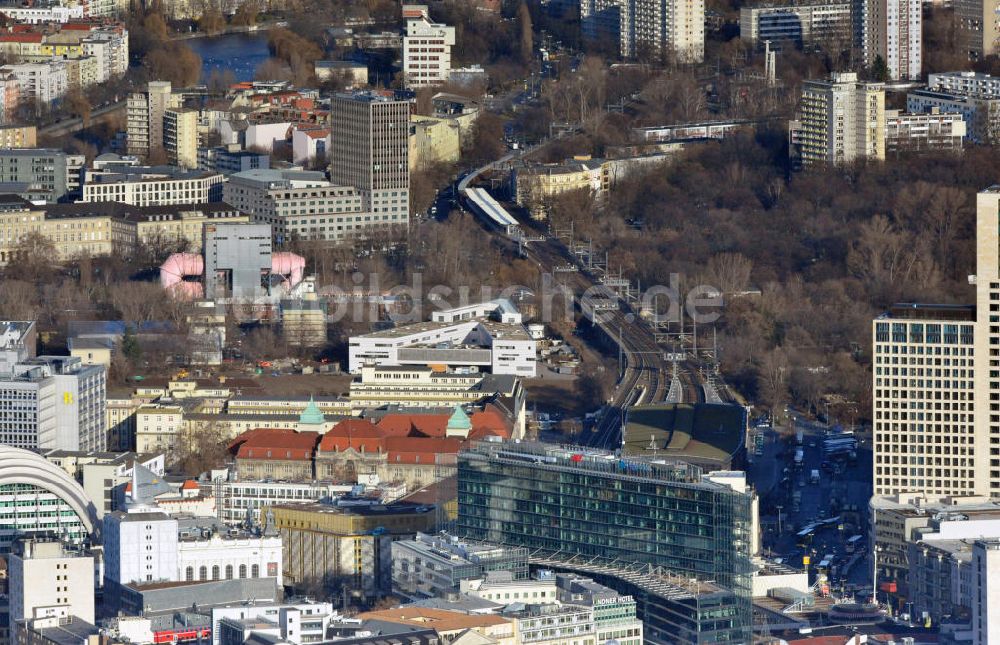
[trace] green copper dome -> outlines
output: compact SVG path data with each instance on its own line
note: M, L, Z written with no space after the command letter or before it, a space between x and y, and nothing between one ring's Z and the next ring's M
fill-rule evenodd
M310 396L309 402L299 417L299 423L306 425L321 425L326 421L323 414L316 404L312 396Z
M455 410L449 419L447 425L447 429L452 430L471 430L472 424L470 419L461 406L456 406Z

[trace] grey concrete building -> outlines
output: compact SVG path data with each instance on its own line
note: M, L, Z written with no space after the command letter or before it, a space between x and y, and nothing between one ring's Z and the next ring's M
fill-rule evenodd
M271 228L267 224L223 224L210 226L206 229L204 237L205 261L205 294L207 298L252 298L265 293L264 282L271 272L272 262Z
M78 195L80 188L80 175L85 162L84 155L72 155L56 149L26 148L28 149L0 149L0 193L15 194L30 201L44 201L50 203L67 200Z

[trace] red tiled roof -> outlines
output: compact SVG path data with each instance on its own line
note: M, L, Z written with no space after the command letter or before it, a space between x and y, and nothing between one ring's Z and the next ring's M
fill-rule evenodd
M396 436L411 436L444 437L450 414L390 414L383 417L378 423L378 427L383 430L389 435Z
M10 42L33 43L42 43L43 35L39 33L11 33L9 34L0 34L0 42Z
M182 483L181 488L183 490L200 490L200 486L196 482L192 480L187 480Z
M381 430L370 421L366 419L346 419L339 422L324 435L320 441L318 450L322 452L339 452L352 448L365 452L376 452L384 450L384 442L385 432Z
M275 429L259 428L245 432L230 443L229 449L236 452L237 459L279 459L310 460L320 437L319 433L310 431L300 432L290 429Z
M314 139L320 139L325 138L330 135L330 130L323 128L316 128L318 129L300 130L302 132L307 136Z
M455 438L399 437L388 437L385 441L388 464L432 464L436 463L449 464L454 464L463 442Z

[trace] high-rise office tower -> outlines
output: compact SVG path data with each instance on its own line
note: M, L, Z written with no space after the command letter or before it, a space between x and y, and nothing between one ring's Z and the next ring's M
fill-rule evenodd
M975 309L971 306L906 304L896 306L873 322L873 418L874 440L873 478L874 495L892 495L909 492L923 492L933 495L964 496L976 493L974 406L974 342Z
M1000 496L1000 232L1000 185L995 185L977 194L976 239L976 317L974 350L976 371L974 397L976 405L975 432L975 465L978 493Z
M334 184L354 187L360 190L366 203L366 210L371 213L376 224L408 226L409 214L409 179L408 146L410 105L408 101L397 100L391 95L370 91L335 95L331 100L331 135L330 168L331 180Z
M621 56L628 58L664 54L672 56L682 62L701 62L704 57L704 41L705 19L704 0L580 0L580 12L584 36L593 41L607 39L618 45Z
M823 163L838 165L861 159L885 159L885 124L884 91L882 84L859 82L856 73L832 73L830 80L811 80L803 83L799 120L791 123L793 142L797 142L802 163Z
M986 57L997 53L1000 42L1000 4L995 0L954 0L955 16L955 22L960 45L970 60L980 60Z
M861 0L862 10L862 42L864 62L869 68L873 67L879 58L886 65L889 80L918 80L921 76L922 54L922 2L918 0Z
M755 548L756 499L741 473L704 473L693 465L636 458L625 459L591 450L579 451L538 443L481 442L459 454L457 484L459 509L456 532L470 539L528 548L533 557L562 563L572 570L575 562L619 572L659 569L668 573L674 583L693 583L676 592L694 592L688 606L673 605L670 598L643 601L643 618L655 643L664 624L674 624L675 630L666 641L674 643L690 642L690 636L676 625L700 625L697 642L738 642L748 640L751 622L750 583L751 555ZM637 593L653 581L639 578L607 583L622 593ZM712 624L704 623L710 604L701 594L711 588L721 602L711 608ZM597 570L584 568L576 571L586 575Z

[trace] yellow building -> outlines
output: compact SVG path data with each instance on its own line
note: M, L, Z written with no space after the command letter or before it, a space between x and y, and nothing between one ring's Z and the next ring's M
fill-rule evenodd
M64 61L67 67L67 82L69 90L76 89L84 89L96 84L100 81L102 71L97 58L90 56L83 56L81 57L68 58Z
M147 404L140 407L135 413L136 421L136 451L140 453L147 453L161 451L170 452L176 450L179 446L184 414L182 407L175 405Z
M169 163L186 168L197 168L198 130L198 110L189 108L171 108L164 111L163 126L163 144Z
M437 163L453 163L458 161L461 152L460 139L460 124L453 119L431 117L411 114L410 121L409 150L409 166L411 171Z
M37 147L37 127L33 125L29 126L12 126L0 126L0 148L32 148Z
M885 92L882 84L859 81L856 73L832 73L829 80L810 80L803 83L799 119L789 123L790 139L793 147L804 164L821 163L836 165L851 163L860 159L885 160Z
M146 245L156 242L169 242L174 243L186 241L191 249L200 250L203 245L203 231L206 223L249 223L251 217L224 203L220 202L188 206L146 207L138 208L134 207L130 209L129 220L135 224L137 239Z
M66 261L82 255L96 256L103 255L129 256L135 248L135 227L123 218L107 211L97 211L81 207L90 205L66 204L37 207L24 200L14 198L0 204L0 266L9 263L22 239L32 233L37 233L47 238L55 248L57 261Z

